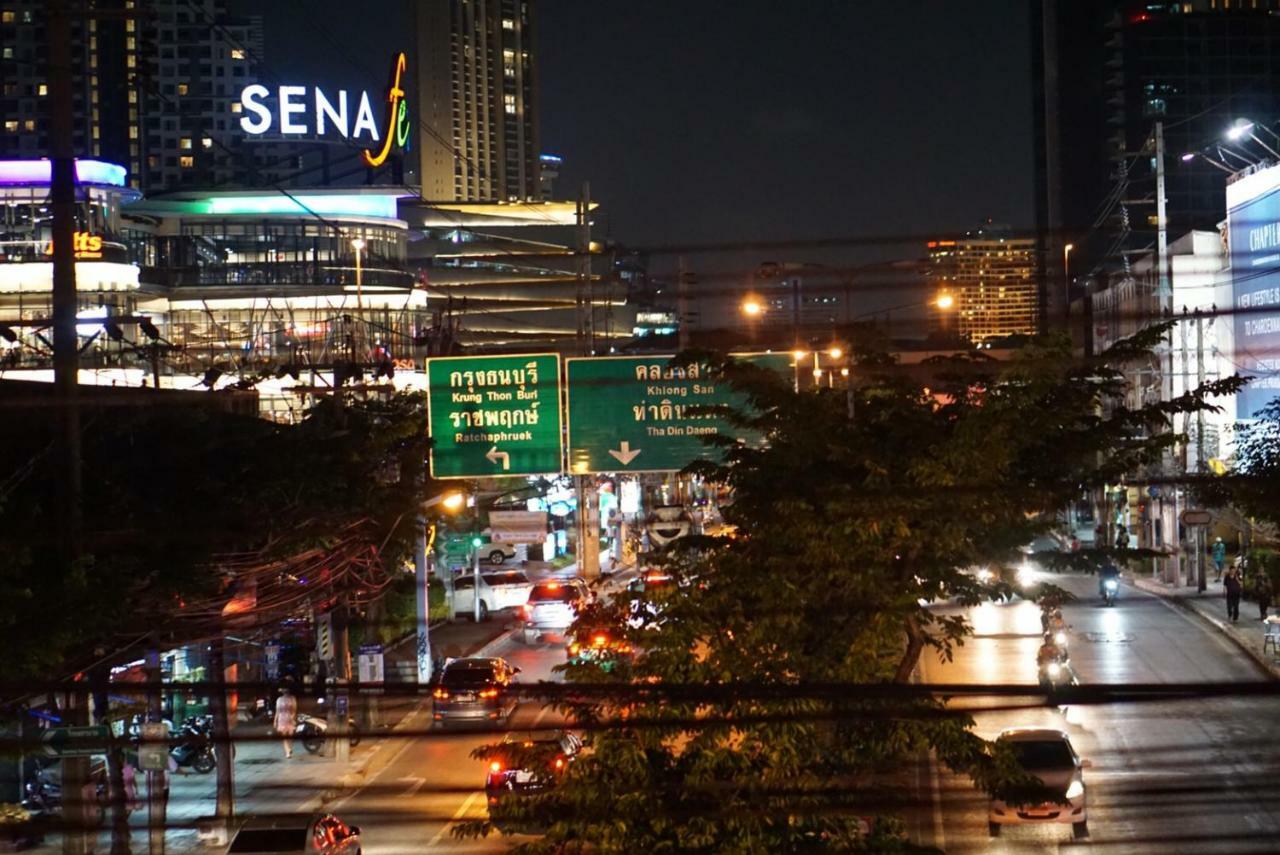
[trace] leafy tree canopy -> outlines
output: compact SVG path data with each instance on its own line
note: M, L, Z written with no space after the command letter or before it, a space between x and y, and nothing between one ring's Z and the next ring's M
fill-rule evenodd
M971 733L972 720L908 685L923 652L947 658L972 630L963 617L942 615L930 606L951 599L968 605L1007 596L1018 550L1053 528L1055 512L1082 492L1159 458L1174 438L1166 432L1170 413L1204 407L1203 397L1229 388L1227 381L1179 400L1141 409L1126 408L1121 366L1149 347L1154 334L1128 342L1087 366L1073 360L1065 341L1033 341L1008 364L964 356L937 363L939 380L924 390L875 354L861 355L856 393L826 389L795 395L787 381L748 365L716 358L720 378L745 395L748 404L728 416L766 441L754 446L725 443L724 463L691 468L732 488L732 503L722 510L735 535L700 539L659 558L680 583L591 609L579 625L609 625L640 652L607 673L589 663L567 667L574 697L563 702L571 716L593 733L591 750L569 768L560 786L504 808L514 823L547 829L544 837L523 847L528 852L773 852L905 849L889 786L927 749L986 789L1026 784L1008 757ZM986 585L965 571L977 564L1005 571ZM464 835L486 834L493 827L477 820L458 829ZM878 816L871 836L857 818Z

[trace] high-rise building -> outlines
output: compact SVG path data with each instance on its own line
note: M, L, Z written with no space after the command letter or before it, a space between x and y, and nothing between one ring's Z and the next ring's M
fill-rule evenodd
M1043 0L1033 5L1032 36L1036 105L1037 210L1046 264L1062 258L1065 243L1075 243L1071 268L1083 274L1100 262L1123 266L1126 250L1135 251L1155 242L1154 152L1148 143L1156 121L1163 122L1169 234L1213 228L1224 218L1222 174L1202 158L1184 161L1179 156L1219 140L1232 122L1244 116L1269 129L1280 119L1280 49L1280 0L1182 0L1176 3L1127 0ZM1055 319L1062 316L1063 271L1055 264L1049 264L1045 301Z
M262 30L260 17L236 18L228 14L225 0L87 0L84 9L71 15L74 130L74 149L79 156L103 158L127 166L132 185L149 192L240 182L255 170L236 150L240 90L255 79L251 61L262 54ZM3 82L0 116L5 132L0 138L0 157L25 159L49 154L46 4L40 0L0 0L0 78ZM115 11L114 17L94 17L96 11Z
M418 0L414 3L416 36L416 89L418 125L418 166L423 198L433 201L532 201L540 198L534 0Z
M1040 317L1036 270L1037 242L1034 238L1015 237L1007 227L987 223L959 239L931 241L927 246L930 265L929 277L938 290L952 296L954 320L948 322L958 334L978 343L1013 335L1032 335L1037 332Z

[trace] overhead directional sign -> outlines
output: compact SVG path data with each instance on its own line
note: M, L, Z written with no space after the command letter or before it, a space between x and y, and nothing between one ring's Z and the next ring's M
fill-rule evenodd
M43 753L48 756L85 756L105 754L110 733L108 726L104 725L52 728L44 732L41 737Z
M447 357L427 360L428 390L428 430L434 444L430 454L432 476L437 479L548 474L561 472L562 446L559 355L553 354L530 355Z
M716 459L719 451L705 442L707 436L724 434L733 429L724 419L694 410L700 407L742 404L741 397L731 391L721 379L709 377L706 364L696 363L683 367L672 367L670 354L661 356L572 358L567 360L568 466L571 473L664 471L679 470L695 460ZM741 358L788 375L792 369L790 354L757 354Z

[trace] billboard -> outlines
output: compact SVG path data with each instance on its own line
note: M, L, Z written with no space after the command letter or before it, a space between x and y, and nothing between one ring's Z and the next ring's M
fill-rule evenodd
M1227 185L1228 231L1234 315L1235 362L1240 372L1254 378L1237 396L1237 418L1254 418L1260 410L1280 394L1280 165L1244 177Z

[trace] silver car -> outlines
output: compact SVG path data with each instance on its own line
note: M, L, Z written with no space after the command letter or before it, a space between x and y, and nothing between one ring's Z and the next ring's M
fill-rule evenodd
M553 635L563 637L566 631L576 618L579 609L594 599L594 595L583 579L577 577L566 579L550 579L537 583L531 591L522 612L524 642L531 643Z
M1087 801L1083 770L1090 767L1090 761L1079 758L1066 733L1052 728L1016 728L1002 731L996 743L1009 745L1023 770L1040 780L1049 796L1041 801L1039 796L1032 802L1006 794L996 794L989 802L989 831L992 836L998 835L1003 825L1052 823L1072 825L1075 837L1080 838L1087 836Z

